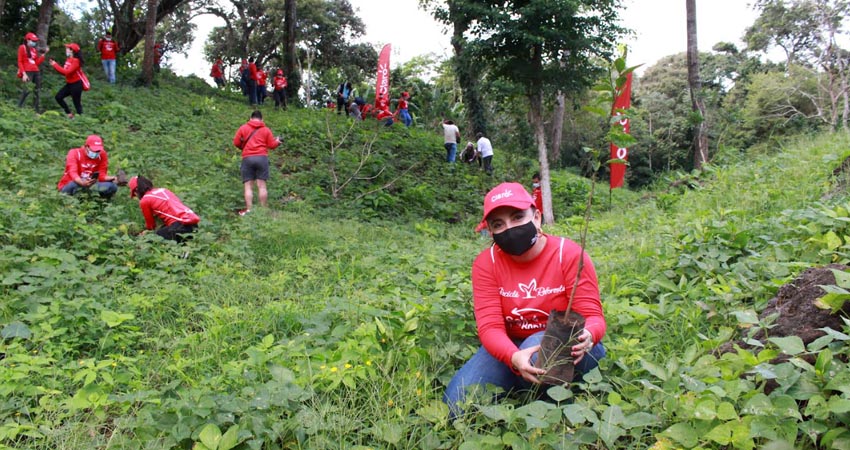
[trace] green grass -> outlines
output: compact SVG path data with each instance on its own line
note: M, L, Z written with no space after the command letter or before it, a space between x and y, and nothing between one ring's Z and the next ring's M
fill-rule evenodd
M55 76L49 76L44 103L53 110L40 116L13 106L15 77L6 69L0 79L0 131L0 329L9 334L23 326L32 335L0 339L0 446L40 449L142 448L197 448L212 435L231 430L239 449L314 448L755 448L847 448L848 375L846 342L838 336L805 350L826 356L817 368L799 362L769 365L769 357L788 343L773 343L761 354L712 355L713 348L737 336L747 312L759 312L779 287L810 265L847 261L848 205L844 194L822 201L850 141L846 134L807 136L768 153L722 148L711 167L698 174L677 175L697 181L695 189L672 188L665 182L646 192L614 191L610 205L603 185L598 185L587 242L598 273L609 328L605 342L610 356L575 391L553 390L554 404L512 396L497 404L474 404L472 415L451 425L440 398L450 377L477 348L468 273L475 254L489 244L472 231L479 218L481 194L502 179L527 179L533 163L502 148L494 179L463 165L447 171L437 130L374 127L369 121L348 132L350 122L326 111L264 109L268 125L287 140L273 155L270 208L242 218L233 213L242 205L238 151L230 145L234 131L251 113L239 95L219 93L199 81L163 76L153 91L122 84L106 87L94 69L95 89L83 95L86 114L71 122L55 111L48 94L59 87ZM137 202L122 189L112 201L61 196L55 190L66 152L94 131L104 136L112 167L147 175L176 193L203 218L195 240L183 245L135 235L143 226ZM546 231L578 240L582 223L579 213L590 184L564 171L555 173L558 221ZM766 396L763 389L770 372L782 388ZM333 155L329 148L350 133Z

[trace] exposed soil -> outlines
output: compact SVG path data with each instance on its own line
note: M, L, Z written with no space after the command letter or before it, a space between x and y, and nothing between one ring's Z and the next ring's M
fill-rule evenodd
M826 334L819 329L826 327L840 331L844 325L841 316L850 317L850 302L845 303L843 309L835 314L828 309L821 309L814 303L826 293L820 285L835 285L835 278L830 269L849 270L848 265L832 264L827 266L807 269L800 276L790 283L782 286L776 296L769 301L767 306L759 316L761 320L775 314L779 314L768 332L770 337L798 336L806 345ZM736 351L733 346L737 345L745 349L754 348L742 341L724 343L718 350L719 354ZM765 330L759 330L752 338L766 344ZM785 361L790 358L783 354L776 358L773 363ZM810 363L814 363L816 355L801 356Z

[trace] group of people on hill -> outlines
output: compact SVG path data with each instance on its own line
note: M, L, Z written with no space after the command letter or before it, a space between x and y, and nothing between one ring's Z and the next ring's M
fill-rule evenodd
M184 205L174 193L164 188L156 188L151 180L139 175L127 180L124 172L120 169L116 175L109 175L108 155L101 137L95 134L88 136L83 146L70 149L66 155L64 172L57 185L57 190L65 195L75 195L82 190L97 193L101 198L111 199L121 186L128 186L131 198L139 198L146 230L154 230L157 218L164 224L155 233L166 239L181 241L195 231L201 219L196 213ZM281 144L283 138L274 135L264 122L260 111L255 110L248 121L237 130L233 140L233 145L242 151L241 173L245 208L238 211L240 217L250 213L253 205L253 183L258 187L259 201L263 208L267 206L268 193L266 185L270 171L268 152Z
M492 175L493 171L492 162L494 154L492 143L481 131L476 134L477 143L467 142L466 146L460 155L460 160L465 163L469 164L477 162L480 168L482 168L488 175ZM449 163L455 163L457 156L457 147L461 137L460 131L456 124L450 119L445 119L442 123L444 139L444 146L446 150L446 161Z
M65 78L65 84L54 97L69 119L78 115L83 114L82 99L82 93L89 90L91 86L87 76L83 70L84 60L80 45L73 42L64 44L66 60L61 65L51 58L49 62L50 66ZM50 49L46 46L39 46L40 38L34 33L30 32L25 35L23 44L19 45L17 57L17 76L23 82L18 103L18 107L23 107L28 97L33 95L33 106L36 112L40 113L40 100L42 77L40 66L45 60ZM100 54L103 69L108 82L113 85L116 81L116 61L120 48L119 44L113 40L111 33L107 32L97 43L96 48ZM162 54L162 46L158 41L154 49L155 53L154 58L155 67L158 68ZM71 97L74 108L73 113L66 101L66 97Z
M130 198L139 198L141 211L145 221L145 231L156 229L155 233L163 238L180 242L189 236L195 231L200 221L200 217L183 203L174 193L164 188L156 188L150 180L140 175L127 180L124 172L120 169L116 175L108 175L109 166L108 155L101 137L94 134L88 136L83 146L70 149L66 156L64 173L57 185L57 190L63 194L74 195L81 191L96 192L101 197L109 199L117 192L119 186L127 186L130 191ZM157 218L164 224L156 230Z
M252 57L247 59L243 59L239 68L241 90L243 95L247 97L250 106L264 105L268 94L268 74L260 65L256 64L255 59ZM277 68L271 82L273 100L275 109L287 109L287 91L288 83L282 68ZM224 76L224 68L222 59L218 57L211 69L210 74L218 87L224 87L226 83Z
M352 84L348 81L343 81L338 87L336 93L336 103L328 102L328 108L332 108L336 105L336 111L338 115L344 114L358 120L364 120L369 117L375 118L386 126L390 126L394 124L396 120L401 120L406 127L410 127L413 122L409 109L410 94L406 90L401 93L397 102L397 107L395 112L391 112L389 103L382 97L378 98L374 107L366 102L362 97L355 96Z

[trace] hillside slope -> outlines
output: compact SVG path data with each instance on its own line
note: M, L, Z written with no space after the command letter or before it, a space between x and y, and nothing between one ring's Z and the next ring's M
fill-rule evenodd
M156 90L105 86L85 95L86 114L71 121L51 111L40 116L0 102L0 275L0 446L43 449L138 448L649 448L751 448L775 441L796 448L829 447L846 443L847 352L841 332L804 351L826 354L817 367L794 362L775 366L767 363L778 350L795 351L785 340L759 354L712 355L712 349L731 339L738 328L767 328L753 319L780 285L809 265L847 261L848 208L844 194L822 201L850 142L848 135L811 136L764 155L724 150L704 173L689 176L693 189L665 187L645 194L615 190L610 209L599 191L586 243L596 265L608 321L608 356L576 391L555 390L552 397L571 400L551 404L513 396L496 405L474 405L472 416L450 425L440 399L448 379L476 348L468 268L476 253L490 244L470 230L479 217L481 193L502 178L526 177L530 162L505 154L504 175L492 180L471 167L445 168L439 134L423 129L356 127L332 157L329 134L341 141L351 123L325 111L266 112L267 123L288 141L273 157L272 208L241 218L232 213L241 205L237 152L229 142L250 111L239 96L223 97L196 81L164 77ZM56 194L64 153L92 132L103 134L113 166L144 174L179 194L204 219L195 239L183 246L136 234L143 222L136 203L123 189L111 202ZM560 221L546 231L579 239L582 221L577 217ZM363 170L333 198L333 188L349 178L371 148ZM14 80L5 70L0 89L9 100ZM782 388L769 394L762 392L765 379L775 379Z

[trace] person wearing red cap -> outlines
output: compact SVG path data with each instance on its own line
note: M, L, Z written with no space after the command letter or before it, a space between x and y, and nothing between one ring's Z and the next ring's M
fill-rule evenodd
M543 215L543 206L542 191L540 183L540 176L538 171L532 175L532 197L534 201L536 209Z
M129 180L130 198L139 197L140 206L145 222L145 230L154 230L156 226L156 218L160 219L164 225L156 230L156 234L166 239L181 242L189 237L195 231L200 220L199 216L189 208L184 205L176 195L166 188L155 188L150 180L142 176L134 176Z
M410 97L409 93L405 91L401 95L398 101L396 114L395 115L399 116L406 127L410 127L412 124L412 118L409 113L408 106L408 101Z
M221 59L222 58L218 58L213 65L211 69L210 75L214 80L214 81L219 88L222 88L225 84L224 76L222 71L223 63Z
M287 96L286 89L288 85L287 80L281 69L278 69L274 78L273 79L273 97L276 111L281 106L285 111L287 108Z
M236 147L242 150L242 161L240 169L244 189L245 209L239 211L240 216L250 213L253 203L253 191L251 183L256 182L258 189L260 203L263 207L267 207L267 199L268 195L266 183L269 176L269 165L268 150L277 148L283 140L279 137L275 137L262 120L262 113L256 109L252 114L250 120L239 128L234 136L233 143Z
M118 43L114 41L110 32L106 32L103 38L98 41L97 49L101 54L101 59L103 68L108 81L111 85L116 82L116 60L117 54L120 50Z
M36 34L30 32L25 35L25 43L19 46L17 58L18 68L17 75L24 84L23 84L17 107L22 107L30 93L30 88L25 83L32 83L32 91L34 95L33 104L35 111L39 113L40 99L40 91L42 79L39 67L45 60L45 56L49 48L46 47L43 51L37 48L39 39Z
M98 192L101 197L110 198L117 192L116 177L107 175L108 167L108 156L100 136L96 135L89 135L83 147L70 149L66 157L65 171L57 186L58 191L74 196L79 189L88 189Z
M51 59L50 64L56 71L65 76L66 83L56 94L55 99L66 113L69 118L74 118L74 116L64 99L71 95L77 115L83 113L81 101L83 86L80 73L83 62L79 45L75 43L65 44L66 50L66 61L62 67L55 60Z
M535 206L532 198L520 183L502 183L487 193L484 199L484 218L495 243L480 253L472 265L474 312L481 347L451 380L443 397L453 418L463 412L460 406L471 392L490 383L507 391L530 389L546 371L535 366L537 355L547 324L549 312L553 310L564 311L573 295L572 310L582 315L586 322L576 344L570 350L575 363L576 379L596 367L599 360L605 356L605 349L601 342L607 327L601 304L596 273L590 257L574 242L564 238L546 234L541 231L542 216ZM581 264L581 272L576 285L577 273Z

